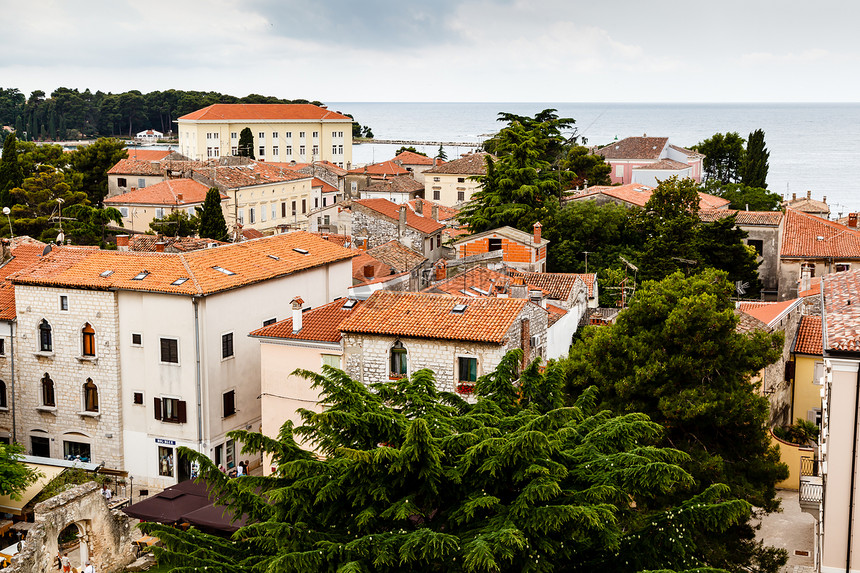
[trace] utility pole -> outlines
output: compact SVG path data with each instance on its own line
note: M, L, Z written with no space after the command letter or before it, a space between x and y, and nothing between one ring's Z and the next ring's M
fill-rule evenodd
M583 252L585 255L585 274L588 274L588 254L591 252L587 251L583 251Z

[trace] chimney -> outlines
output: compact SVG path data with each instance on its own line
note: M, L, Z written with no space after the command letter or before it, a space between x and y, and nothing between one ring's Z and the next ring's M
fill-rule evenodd
M801 267L801 278L800 291L803 292L809 290L811 287L811 267Z
M116 241L117 249L120 251L129 251L129 235L116 235Z
M509 288L509 292L510 298L523 299L528 299L528 286L524 282L522 278L517 278L512 281Z
M536 222L533 226L534 231L533 236L533 240L535 244L541 244L541 232L542 226L540 222Z
M154 244L155 248L155 251L161 253L165 252L165 245L167 245L163 242L158 242Z
M406 204L401 204L399 208L399 236L403 236L405 234L407 218L407 210L408 208Z
M827 196L823 196L822 202L826 203L825 204L827 203L826 198L827 200Z
M530 322L528 318L523 318L521 321L521 347L523 351L522 368L524 368L529 364L531 351L530 342Z
M447 264L444 259L440 259L436 265L435 272L435 279L438 281L445 280L447 275Z
M848 218L848 226L852 228L857 228L858 213L854 212L853 213L849 213Z
M431 214L432 218L434 221L438 221L438 205L434 204L433 204L431 208Z
M794 193L792 193L792 201L796 201L797 200L797 196L796 192Z
M363 266L363 273L364 277L369 279L374 277L374 267L372 264L368 264Z
M807 199L811 199L811 190L808 190L807 193Z
M302 328L302 312L303 300L298 296L291 300L292 316L293 334L298 333Z
M183 202L183 194L181 193L177 193L176 197L177 199L177 203L180 204Z
M423 215L423 204L422 200L419 198L415 200L415 212L420 215Z

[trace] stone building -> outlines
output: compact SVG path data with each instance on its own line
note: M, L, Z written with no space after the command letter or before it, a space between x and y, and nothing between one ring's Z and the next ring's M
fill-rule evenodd
M341 324L345 369L354 378L368 385L410 375L420 369L428 368L434 371L438 390L472 395L477 378L494 370L506 352L516 348L523 348L525 363L546 355L547 333L547 311L525 299L459 297L422 293L377 291Z
M365 199L351 202L351 230L355 245L362 245L366 249L371 249L392 240L397 240L405 246L429 259L432 264L442 256L442 231L446 226L431 218L417 213L404 203L399 205L384 199Z
M477 178L486 174L488 159L496 161L495 157L485 152L477 152L464 155L459 158L446 163L437 164L423 172L425 192L423 197L447 206L461 205L470 201L473 195L481 189L482 185Z

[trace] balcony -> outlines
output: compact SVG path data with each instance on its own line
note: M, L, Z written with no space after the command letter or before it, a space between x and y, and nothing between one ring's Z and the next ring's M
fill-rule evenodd
M801 460L799 494L799 502L802 511L808 513L818 520L824 489L820 466L820 460L814 458L802 457Z

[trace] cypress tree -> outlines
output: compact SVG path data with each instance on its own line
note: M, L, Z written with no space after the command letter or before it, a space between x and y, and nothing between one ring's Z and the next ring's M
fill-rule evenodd
M3 149L2 158L0 158L0 206L4 207L11 206L11 190L22 185L23 181L23 170L20 164L17 151L16 131L7 136L4 142Z
M228 241L228 231L220 203L221 203L220 191L213 187L208 191L202 208L199 209L199 236L202 238L209 238L220 241Z
M769 152L765 146L764 133L761 129L757 130L749 134L746 151L745 151L741 165L741 183L746 186L756 188L766 189L767 185L766 180L769 167Z
M447 161L447 156L441 143L440 144L439 148L435 157L442 160L443 161Z
M254 150L253 135L250 128L246 127L240 133L238 148L238 155L255 159Z

